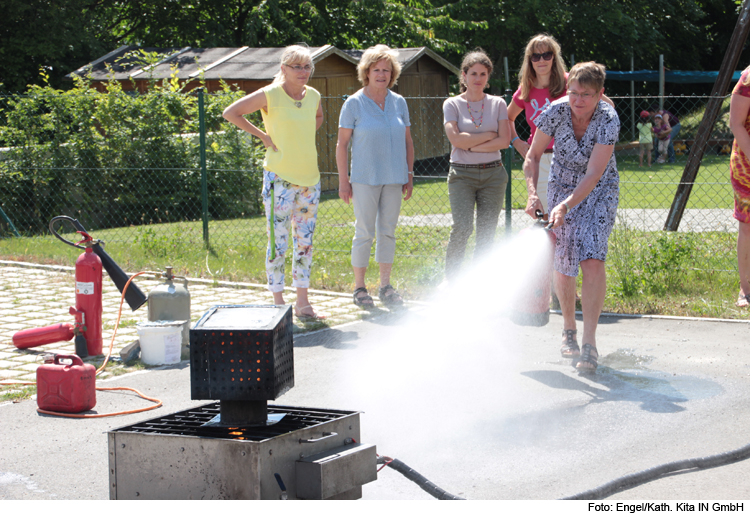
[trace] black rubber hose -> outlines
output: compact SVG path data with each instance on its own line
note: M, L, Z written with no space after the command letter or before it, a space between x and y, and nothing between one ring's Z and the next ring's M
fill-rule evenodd
M425 491L434 497L440 500L466 500L465 498L454 495L442 489L430 481L422 475L404 463L397 459L392 459L384 457L378 457L377 463L387 464L391 468L397 471L403 475L408 479L414 482Z
M651 481L687 470L700 470L713 468L741 461L750 458L750 444L738 449L707 457L695 458L672 462L621 477L594 489L561 499L562 500L589 500L602 499L618 492L633 488Z

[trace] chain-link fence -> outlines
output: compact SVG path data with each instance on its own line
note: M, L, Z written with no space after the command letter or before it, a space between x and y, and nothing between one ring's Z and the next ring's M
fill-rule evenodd
M267 238L260 197L263 144L224 121L220 112L240 94L227 91L219 94L187 94L165 91L134 95L123 93L62 93L40 88L26 94L0 96L0 236L47 234L46 223L54 216L65 214L79 219L83 225L108 242L130 242L136 237L178 237L184 242L207 243L216 248L239 244L265 248ZM659 238L709 97L665 97L663 107L679 119L680 127L666 163L648 162L648 147L641 163L636 125L641 111L660 107L659 98L614 97L622 126L616 154L621 183L618 221L613 241L647 247ZM403 204L397 233L398 255L443 257L450 230L451 219L446 180L450 148L442 124L442 98L407 98L415 147L415 187L412 199ZM725 98L678 231L701 234L689 252L694 265L716 270L735 270L732 233L736 231L728 164L732 137L728 121L729 99ZM322 99L325 121L317 136L323 192L315 238L316 251L349 252L354 225L353 209L338 199L335 150L342 97L326 97ZM531 222L522 212L527 197L519 155L507 151L503 158L512 179L498 232L520 229ZM515 122L521 138L529 136L523 115ZM627 254L627 246L613 248Z

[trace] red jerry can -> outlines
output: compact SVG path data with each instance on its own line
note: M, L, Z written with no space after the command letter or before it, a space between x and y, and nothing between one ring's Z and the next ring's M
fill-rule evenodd
M54 359L50 358L37 368L36 374L37 392L37 403L40 410L69 413L80 413L94 408L96 404L96 396L95 381L96 371L94 365L86 364L76 355L72 354L56 354ZM70 364L62 362L70 359Z
M556 242L556 236L548 227L548 223L543 221L538 211L539 220L533 225L519 232L519 237L538 237L538 244L544 244L545 248L539 247L539 254L542 260L531 267L530 272L520 292L516 295L510 310L510 318L514 323L524 326L545 326L549 321L549 312L554 254Z

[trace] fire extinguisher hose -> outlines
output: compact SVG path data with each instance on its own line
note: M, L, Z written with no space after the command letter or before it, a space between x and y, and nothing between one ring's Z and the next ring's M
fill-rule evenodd
M750 458L750 444L737 449L705 457L701 457L676 461L664 464L618 478L593 489L564 498L561 500L596 500L606 498L616 493L639 486L645 483L691 470L701 470L713 468L741 461Z
M430 481L425 477L404 463L397 459L383 456L379 456L376 461L385 465L379 469L387 466L397 471L416 484L425 491L434 497L440 500L466 500L465 498L454 495L442 489Z

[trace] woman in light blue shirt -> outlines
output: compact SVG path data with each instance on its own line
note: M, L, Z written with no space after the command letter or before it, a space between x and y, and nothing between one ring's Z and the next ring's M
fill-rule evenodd
M397 82L401 70L397 52L384 45L377 45L365 51L358 65L358 78L364 87L347 99L341 109L336 155L339 178L339 196L348 204L352 201L356 220L352 251L352 264L355 278L354 303L365 308L374 307L374 302L366 287L365 279L372 243L376 238L375 260L379 263L380 279L379 299L387 306L400 305L403 299L390 283L390 276L395 253L395 231L400 211L402 195L406 201L412 196L414 151L407 105L404 98L389 89ZM349 168L348 148L351 141L351 172Z

